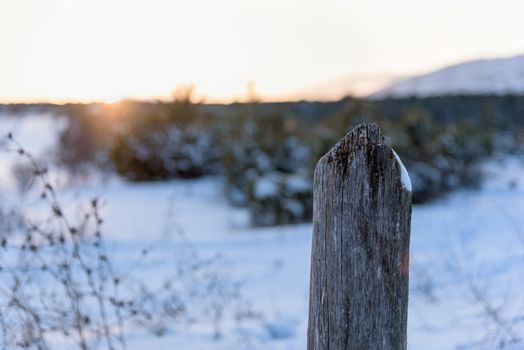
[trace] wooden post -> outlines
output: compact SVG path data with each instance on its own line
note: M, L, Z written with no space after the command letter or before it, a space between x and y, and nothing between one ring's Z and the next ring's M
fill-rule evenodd
M308 350L385 350L405 350L407 342L407 326L409 247L411 212L411 186L407 172L395 152L386 145L377 124L361 124L351 131L320 159L315 170L313 228L308 335Z

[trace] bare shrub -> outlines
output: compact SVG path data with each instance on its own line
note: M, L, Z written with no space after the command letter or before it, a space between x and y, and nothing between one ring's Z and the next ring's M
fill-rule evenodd
M182 322L188 324L209 319L213 326L215 338L220 336L220 323L229 311L235 317L235 304L241 300L240 284L225 279L215 268L215 259L202 259L194 252L179 260L172 274L163 278L159 286L151 285L134 276L136 269L149 255L145 249L129 271L120 271L114 264L103 235L102 205L99 199L93 197L84 213L77 219L72 219L60 202L59 197L49 179L47 168L37 161L9 134L7 138L10 150L19 154L32 170L35 186L49 213L47 217L39 220L26 213L0 213L2 235L0 239L0 349L24 348L39 349L52 349L56 340L65 341L80 350L99 349L127 349L126 335L138 326L160 337L167 332L169 326Z
M32 165L25 162L19 162L12 167L11 172L16 181L18 189L21 193L25 192L30 189L33 184L35 178L34 174L34 170Z

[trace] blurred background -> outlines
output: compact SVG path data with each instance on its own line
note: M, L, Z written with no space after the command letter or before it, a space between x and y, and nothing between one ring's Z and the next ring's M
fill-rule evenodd
M359 122L376 122L407 168L413 187L413 211L408 349L524 349L524 275L524 69L524 3L519 0L414 1L259 0L102 0L0 0L0 133L0 234L4 251L0 263L0 277L6 286L0 297L5 323L19 320L3 330L5 349L21 347L72 349L126 348L247 349L305 349L306 340L310 259L313 169L318 159ZM77 250L99 240L103 231L108 256L86 249L82 260ZM115 289L124 279L132 285L120 298L101 292ZM71 239L71 250L45 251L52 242ZM111 255L111 267L100 268L99 281L91 282L91 266L104 266ZM65 295L63 307L52 309L50 295ZM94 288L92 301L70 291ZM61 288L46 290L48 278L55 278ZM68 322L56 321L65 314L72 315ZM64 261L47 260L57 253ZM47 277L53 263L59 268ZM106 306L115 312L107 317Z

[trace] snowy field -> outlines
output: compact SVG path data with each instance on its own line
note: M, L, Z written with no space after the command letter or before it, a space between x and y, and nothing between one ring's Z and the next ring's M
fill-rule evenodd
M307 224L286 227L250 228L246 212L229 206L224 198L220 178L145 184L131 184L112 177L104 180L97 178L82 185L59 186L60 197L73 214L79 204L96 195L103 200L104 233L108 238L117 266L124 268L147 247L152 262L135 268L137 275L154 284L172 269L171 263L190 249L202 256L219 256L216 268L229 279L241 282L241 297L258 315L257 319L242 324L224 318L219 339L213 336L212 327L204 322L171 329L159 338L141 332L128 334L129 349L305 349L308 311L309 265L311 237L311 225ZM430 204L414 206L412 222L408 348L433 350L456 349L524 349L524 344L511 342L524 337L524 157L506 156L501 155L485 164L486 179L479 190L462 190ZM53 147L60 124L56 119L34 116L17 120L0 116L0 133L13 131L18 140L34 154L43 155ZM0 198L4 204L38 212L42 207L30 192L21 195L9 172L17 157L3 152L0 156Z

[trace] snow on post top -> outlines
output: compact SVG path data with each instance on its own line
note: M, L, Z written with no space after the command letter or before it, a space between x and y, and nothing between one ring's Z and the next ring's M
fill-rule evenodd
M393 149L385 145L383 136L380 129L376 123L364 123L357 126L345 135L342 139L338 141L336 145L319 160L319 163L330 163L335 162L347 166L347 162L353 157L352 154L358 148L370 146L382 146L390 149L399 167L401 184L404 190L412 193L412 187L408 172L399 157Z
M391 149L400 168L401 174L401 183L404 189L408 191L408 192L412 192L412 186L408 171L407 170L403 164L400 158L397 154L393 149Z

